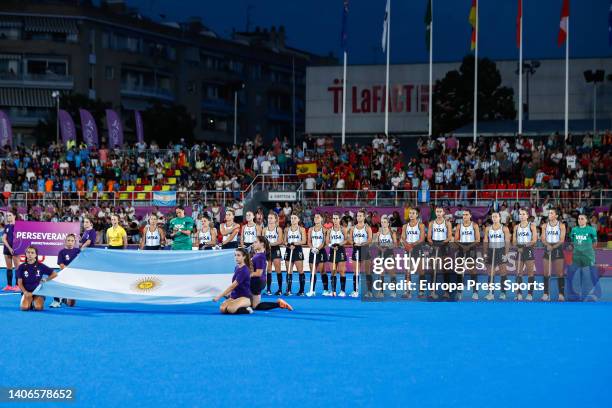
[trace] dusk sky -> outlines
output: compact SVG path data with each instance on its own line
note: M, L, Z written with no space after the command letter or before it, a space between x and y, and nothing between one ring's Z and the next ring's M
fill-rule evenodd
M342 7L342 0L314 0L302 1L280 0L226 0L222 2L197 0L127 0L128 5L136 7L144 14L159 21L159 14L166 14L166 21L183 21L192 16L200 16L205 24L223 37L229 37L233 28L245 30L248 6L252 4L251 27L281 25L286 27L289 45L321 54L332 52L336 55L341 54L340 42ZM570 43L571 57L610 57L612 48L608 46L608 20L610 0L572 0L570 10ZM386 0L351 0L349 19L349 62L353 64L385 63L381 48L382 25ZM391 63L426 62L428 57L425 45L424 17L427 0L392 0L391 41ZM514 59L518 57L515 43L517 0L480 0L480 55L495 59ZM468 18L471 0L434 0L434 58L438 61L456 61L469 53L470 29ZM525 58L564 58L564 49L556 46L562 0L524 0L524 46Z

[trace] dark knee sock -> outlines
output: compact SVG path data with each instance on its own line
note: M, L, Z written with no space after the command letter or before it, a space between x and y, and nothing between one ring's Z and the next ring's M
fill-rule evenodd
M535 283L535 276L530 276L532 277L528 277L528 283L529 287L528 292L531 296L533 293L533 283Z
M6 272L7 280L7 285L10 286L14 286L12 285L13 275L13 270L7 268Z
M278 290L282 292L282 286L283 278L281 273L277 273L277 276Z
M545 294L549 294L550 278L549 276L544 276L544 292Z
M250 311L246 309L248 308L246 307L240 307L242 308L238 308L234 314L250 314Z
M523 283L523 279L522 276L517 276L516 279L516 283L519 284L519 285ZM520 286L519 286L517 290L517 294L521 294L521 291Z
M564 291L565 285L565 277L563 276L561 276L557 278L557 279L559 294L559 295L565 295L565 289Z
M329 291L328 280L328 276L327 272L322 272L321 275L322 280L323 284L323 289L327 291L328 289Z
M507 276L505 275L501 275L500 278L501 290L504 294L506 292L505 285L506 279L507 281Z
M470 279L476 283L473 287L473 292L476 293L477 291L477 285L476 285L478 282L478 275L476 274L470 274Z
M293 275L291 274L287 274L287 292L291 293L292 289Z
M299 292L303 293L304 292L305 282L305 276L302 272L302 274L299 274Z
M367 290L370 291L374 290L373 289L373 278L371 274L367 274L366 277Z
M353 276L353 290L356 291L357 289L357 273L354 273Z
M313 291L317 291L316 290L317 277L316 272L313 272L313 276L311 276L312 281L313 285L312 284L313 290Z
M266 279L267 285L267 290L270 291L271 289L272 279L272 275L271 273L267 273Z
M259 303L255 309L255 310L262 311L271 310L277 308L281 307L280 306L277 302L263 302Z
M345 291L346 289L346 276L341 276L340 279L340 283L341 291Z
M337 282L337 277L336 275L332 275L331 280L331 290L334 292L336 292Z

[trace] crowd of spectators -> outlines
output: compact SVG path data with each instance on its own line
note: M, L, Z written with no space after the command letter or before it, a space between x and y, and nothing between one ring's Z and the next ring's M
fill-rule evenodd
M153 184L165 183L169 174L177 178L171 187L177 190L179 201L185 192L212 192L216 202L195 199L189 203L195 215L208 210L218 223L222 218L225 206L233 206L241 212L240 194L260 173L274 180L282 174L295 174L297 164L316 162L317 174L304 178L304 189L325 191L336 190L460 190L464 199L468 190L481 190L491 184L546 190L609 189L612 164L611 156L612 133L605 132L596 136L587 135L565 139L556 133L544 138L481 137L475 144L469 139L458 139L452 135L433 138L419 138L413 151L401 146L398 139L381 135L360 143L351 143L338 148L331 137L306 135L295 146L285 139L276 138L268 145L260 135L238 146L205 142L189 145L183 141L161 147L154 142L136 144L122 149L92 148L82 145L19 146L0 150L0 189L5 207L17 192L28 192L27 211L17 211L20 219L51 221L78 221L87 215L101 230L108 225L111 212L116 214L135 240L145 219L138 216L132 201L119 201L114 194L109 201L93 199L90 193L101 192L117 193L143 180ZM569 224L580 213L591 213L596 203L586 200L559 200ZM295 205L290 209L301 215L306 226L312 222L312 208ZM532 203L534 221L538 222L545 210L543 203ZM68 200L58 201L48 194L67 193ZM608 226L609 220L602 220L599 214L594 214L599 226ZM286 208L280 208L281 226L288 216ZM512 201L496 205L516 209ZM44 196L46 200L31 200ZM376 213L370 216L376 221Z

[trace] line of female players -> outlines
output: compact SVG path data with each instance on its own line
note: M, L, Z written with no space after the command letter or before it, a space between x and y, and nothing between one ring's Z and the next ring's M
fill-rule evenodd
M310 249L308 263L321 277L324 296L346 296L347 247L353 247L352 256L354 274L352 298L359 296L357 276L365 276L365 297L382 296L382 291L374 291L371 267L372 252L378 257L389 258L394 256L397 248L403 248L410 257L418 258L426 253L442 258L450 255L474 258L479 254L477 246L482 242L490 283L494 282L496 272L500 277L500 300L506 299L506 284L510 252L515 255L516 283L523 283L526 274L528 284L526 296L520 289L516 292L516 300L533 300L535 277L535 263L534 250L539 238L545 248L543 263L544 292L542 301L550 300L550 279L553 272L557 277L559 300L564 301L564 260L562 247L566 233L565 225L558 220L559 214L556 209L551 209L546 223L542 225L539 235L535 224L529 221L527 209L520 209L520 221L511 232L500 221L500 213L494 212L491 217L492 224L486 227L481 237L480 227L473 220L469 209L463 209L462 222L454 227L445 217L445 210L439 206L435 211L435 219L429 222L427 227L421 222L419 208L409 210L409 219L398 234L390 228L388 217L382 216L380 229L375 234L367 223L365 210L359 210L356 215L356 224L348 228L342 225L339 213L333 213L331 228L324 227L321 214L314 214L314 225L306 232L297 215L291 215L290 225L283 229L278 224L278 215L272 211L268 216L268 224L264 227L255 223L252 211L246 213L247 223L242 227L238 239L241 247L248 247L255 241L257 236L262 235L271 243L267 266L266 295L272 295L272 272L276 274L278 288L274 295L292 296L293 274L296 270L299 277L298 297L306 294L306 278L304 272L304 246ZM431 281L438 281L438 272L443 276L444 282L463 282L463 275L452 271L437 271L429 271ZM393 268L387 268L377 279L384 279L387 274L391 283L397 283L397 271ZM427 281L425 268L421 266L415 271L418 276L417 289L423 279ZM283 294L282 260L287 272L286 290ZM472 281L478 281L478 270L472 269L467 271ZM311 279L312 290L307 295L314 295L316 273ZM478 300L478 286L472 288L472 299ZM485 298L489 300L495 299L491 288ZM426 290L418 290L418 297L426 297ZM409 299L412 295L408 288L402 296ZM438 293L434 290L428 294L434 299L438 298ZM412 280L409 272L404 275L407 281ZM451 294L446 291L441 297L450 298ZM459 300L463 296L460 290L456 295ZM284 245L286 249L283 257L281 249ZM391 291L390 296L395 297L397 292ZM331 271L331 283L327 272ZM338 274L340 283L338 291Z

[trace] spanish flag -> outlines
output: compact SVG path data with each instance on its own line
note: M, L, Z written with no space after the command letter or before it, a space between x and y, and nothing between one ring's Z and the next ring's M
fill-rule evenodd
M305 177L311 175L317 175L317 163L315 162L303 162L305 163L301 163L297 164L296 168L296 172L298 176L302 176Z
M469 16L469 21L472 27L471 42L471 50L474 50L476 47L476 41L477 19L477 0L472 0L472 4Z

